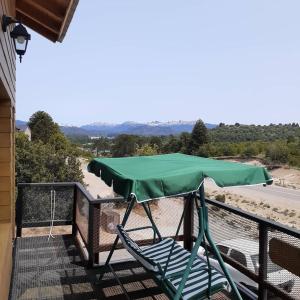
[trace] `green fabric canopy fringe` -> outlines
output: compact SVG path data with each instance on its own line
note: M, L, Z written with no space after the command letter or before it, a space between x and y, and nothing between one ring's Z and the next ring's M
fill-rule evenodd
M142 202L154 199L185 194L192 192L197 191L199 187L205 178L212 178L219 187L265 184L272 184L273 180L265 168L246 164L223 161L175 153L162 155L118 158L96 158L91 161L88 166L88 171L101 178L107 185L112 186L114 191L127 199L130 195L135 195L137 202Z

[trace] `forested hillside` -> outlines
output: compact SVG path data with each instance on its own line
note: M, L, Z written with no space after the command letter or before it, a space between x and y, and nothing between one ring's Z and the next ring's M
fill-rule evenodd
M222 123L215 129L208 130L200 119L194 126L192 133L184 132L179 135L159 136L148 137L144 136L122 134L113 139L109 139L104 137L97 139L88 144L89 149L93 151L95 155L117 156L148 155L178 152L206 157L229 157L251 158L256 157L268 164L286 164L300 168L300 128L297 123L276 125L272 124L263 126L259 125L226 125Z
M234 125L225 125L224 123L220 123L219 126L209 131L210 140L214 142L234 142L257 141L271 141L289 139L300 138L300 128L298 123L285 124L281 124L275 125L276 124L264 125L241 125L237 123Z

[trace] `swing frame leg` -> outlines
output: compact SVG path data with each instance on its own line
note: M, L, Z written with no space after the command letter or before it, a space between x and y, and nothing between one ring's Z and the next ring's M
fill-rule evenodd
M199 209L199 228L200 232L199 233L196 241L192 250L191 255L187 264L186 270L184 273L175 295L173 299L177 300L181 299L182 292L185 286L187 280L192 268L192 266L196 257L198 253L198 250L204 237L205 232L204 231L204 220L201 206ZM192 201L192 199L189 200Z
M112 247L107 258L99 277L98 281L99 285L104 275L106 270L109 265L111 258L115 250L119 240L119 236L117 235L114 242ZM131 197L131 199L126 209L121 225L124 227L133 208L135 202L135 198L133 197Z
M213 251L213 253L216 257L219 264L232 289L235 299L239 300L243 300L232 278L227 269L220 253L211 236L209 228L208 219L208 211L205 200L204 185L202 184L199 190L200 198L200 204L202 208L203 218L205 227L204 230L205 236L207 240Z
M197 255L199 247L204 240L204 241L205 236L214 253L232 289L234 295L234 299L243 300L235 284L226 268L226 267L218 249L215 244L210 234L208 223L208 210L205 201L204 184L202 184L199 189L200 199L200 205L198 209L199 215L198 213L199 219L199 233L193 248L191 254L190 258L187 264L186 270L183 276L180 284L173 299L177 300L181 299L181 296L192 267L194 260Z
M144 202L141 203L145 211L147 216L150 221L154 231L157 235L159 239L160 242L162 239L162 237L155 223L154 222L151 211L148 209Z

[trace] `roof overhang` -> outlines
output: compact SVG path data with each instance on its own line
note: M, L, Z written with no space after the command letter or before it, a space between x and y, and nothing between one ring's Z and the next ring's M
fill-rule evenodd
M62 42L64 38L77 6L79 0L16 0L16 18L33 30L45 37L54 42Z

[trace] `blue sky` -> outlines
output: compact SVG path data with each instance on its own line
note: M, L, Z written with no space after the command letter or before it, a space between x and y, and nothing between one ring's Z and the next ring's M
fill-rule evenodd
M55 44L32 32L32 39L22 63L17 65L17 118L27 120L34 111L44 110L50 113L56 121L62 124L80 125L96 121L109 122L167 120L191 120L202 118L205 122L216 123L220 122L254 124L300 122L300 0L253 0L249 1L231 0L224 1L198 0L115 0L89 1L81 0L64 42Z

